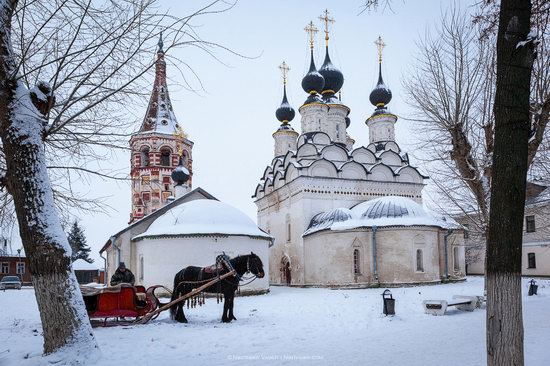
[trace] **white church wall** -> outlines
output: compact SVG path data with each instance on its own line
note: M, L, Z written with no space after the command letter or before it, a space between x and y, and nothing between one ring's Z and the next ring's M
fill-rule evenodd
M332 231L325 231L306 236L304 239L304 249L305 261L304 268L306 284L316 286L334 286L356 284L367 284L370 279L371 267L370 246L367 232L363 230L343 231L342 232ZM354 274L354 250L359 250L359 274Z
M440 281L439 253L438 236L439 229L427 227L386 227L377 229L376 235L379 281L382 283L392 283L394 284L403 283ZM417 270L416 266L417 262L417 250L422 250L422 270Z
M397 117L391 114L383 114L379 115L370 117L367 121L367 125L369 129L369 141L372 143L382 141L395 141L395 124Z
M327 118L328 106L321 104L308 104L310 105L302 106L299 110L301 117L301 129L302 133L321 131L327 133L328 133L327 128Z
M253 252L259 256L262 261L266 275L241 288L241 292L254 291L266 291L269 287L268 277L269 269L269 255L268 251L269 241L264 239L256 239L244 236L194 236L192 237L155 238L145 238L135 243L137 259L143 258L143 271L138 267L134 272L136 279L143 278L143 285L147 287L153 285L161 284L169 288L173 288L173 281L175 274L185 267L192 265L202 267L211 265L215 263L216 256L224 252L231 257L249 254Z
M328 111L327 116L327 120L328 124L327 129L331 132L329 135L334 142L346 143L346 127L345 118L348 112L347 108L337 105L331 105Z

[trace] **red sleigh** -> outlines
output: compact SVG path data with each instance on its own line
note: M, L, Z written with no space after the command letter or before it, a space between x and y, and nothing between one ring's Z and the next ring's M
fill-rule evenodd
M82 286L81 290L89 317L93 325L98 325L93 321L102 320L105 327L108 319L113 319L116 324L126 324L135 322L139 320L144 316L156 310L161 304L155 294L155 290L164 286L158 285L152 286L147 289L143 286L134 286L127 284L119 284L121 285L103 288L97 288Z

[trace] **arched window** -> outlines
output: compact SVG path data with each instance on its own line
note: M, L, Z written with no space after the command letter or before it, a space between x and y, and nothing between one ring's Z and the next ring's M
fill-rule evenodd
M161 151L161 165L164 166L171 166L171 161L170 163L171 157L171 151L167 148L163 148Z
M459 249L458 247L454 247L453 250L453 258L454 270L455 272L459 272L460 268L459 257Z
M423 261L423 253L422 249L417 249L416 252L416 271L420 272L424 272Z
M149 147L146 146L141 149L141 165L144 166L149 166L149 154L150 150Z
M354 273L355 275L359 275L361 273L360 262L360 253L358 249L354 249L353 254Z
M290 242L292 238L291 235L291 225L290 216L288 213L286 216L286 236L287 242Z
M185 149L182 154L182 158L183 164L185 167L188 167L189 154Z

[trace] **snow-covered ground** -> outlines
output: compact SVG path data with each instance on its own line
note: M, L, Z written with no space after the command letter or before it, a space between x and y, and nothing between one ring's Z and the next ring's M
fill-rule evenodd
M202 308L185 310L190 324L179 324L171 321L166 312L148 325L103 328L95 328L95 335L104 356L96 365L300 365L458 365L485 365L485 309L478 309L471 313L451 309L446 316L437 317L424 314L421 303L426 299L451 299L454 294L479 295L483 294L483 278L470 276L466 283L391 289L396 301L396 317L382 316L382 289L342 290L271 287L271 293L262 296L235 298L235 315L239 320L229 324L220 323L222 305L210 298ZM0 366L53 364L58 359L41 357L42 342L40 320L32 289L0 292ZM527 280L524 280L524 317L526 366L549 365L550 353L550 280L539 280L539 296L527 297Z

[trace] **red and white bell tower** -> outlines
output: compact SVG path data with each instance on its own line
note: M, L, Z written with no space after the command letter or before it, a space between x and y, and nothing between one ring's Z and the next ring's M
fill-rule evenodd
M166 79L166 63L164 59L163 43L161 34L158 44L155 79L153 89L145 117L138 132L132 135L129 142L131 150L132 210L129 223L134 222L163 206L169 197L175 195L171 174L178 165L181 156L184 165L189 171L188 187L192 187L192 152L193 142L188 139L181 126L176 119L169 96Z

